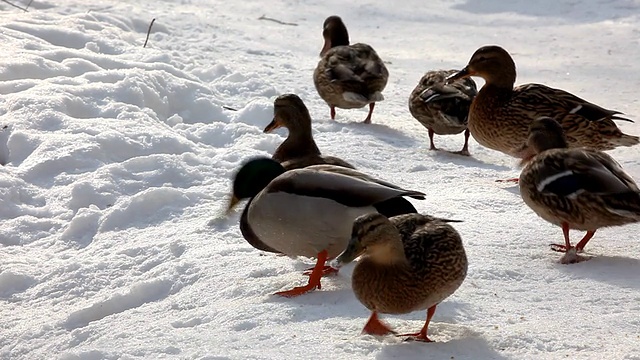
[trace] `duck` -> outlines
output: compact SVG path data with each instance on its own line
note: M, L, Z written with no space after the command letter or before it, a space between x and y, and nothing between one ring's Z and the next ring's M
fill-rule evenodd
M433 141L434 134L443 135L458 134L464 132L465 141L462 149L457 154L469 156L468 144L469 132L467 125L470 106L477 93L477 86L471 78L467 78L455 80L448 84L446 82L447 77L457 72L457 70L432 70L424 74L410 95L409 100L409 109L412 116L428 129L430 144L430 150L438 150Z
M520 194L525 203L541 218L562 228L564 236L564 244L551 244L553 250L565 253L559 261L563 264L570 264L590 259L579 255L598 229L605 227L619 226L640 221L640 191L636 183L610 155L594 149L586 148L570 148L562 127L557 121L549 117L542 117L531 122L527 143L537 153L523 168L519 178ZM586 231L585 236L573 247L569 235L570 229Z
M288 136L284 142L279 145L272 156L273 159L283 164L285 169L288 170L305 167L313 165L327 164L346 167L354 169L354 166L343 160L337 157L322 155L316 143L313 138L311 124L311 118L308 109L300 97L294 94L284 94L277 97L274 101L274 116L272 121L264 128L263 132L268 133L272 132L276 129L282 127L287 128L289 132Z
M468 129L476 141L481 145L517 158L526 160L534 156L534 151L523 145L527 140L529 125L536 119L542 116L552 117L562 125L569 147L587 147L602 151L610 150L620 146L632 146L639 143L639 137L625 134L619 129L614 120L633 121L621 116L621 112L604 108L580 98L566 91L534 83L520 85L514 88L516 77L516 68L514 60L506 50L496 45L489 45L477 49L464 69L446 78L450 82L472 76L482 77L485 83L471 104L468 122Z
M349 168L325 164L286 171L280 163L268 157L258 157L247 160L234 175L231 198L227 208L227 216L241 199L249 199L240 218L240 229L243 236L253 247L264 251L317 259L315 266L307 272L309 280L306 285L275 293L285 297L295 297L321 288L321 276L337 273L337 269L325 264L342 252L348 242L353 220L364 213L377 212L391 216L418 211L405 197L424 200L425 194L419 191L407 190Z
M331 120L335 120L335 108L349 109L361 108L369 104L369 113L363 122L369 125L376 102L385 100L382 92L387 84L389 73L384 63L373 48L369 44L359 43L350 45L348 31L341 17L333 15L326 18L323 24L323 31L324 45L320 53L320 60L314 71L313 78L315 86L320 96L330 107Z
M345 249L334 261L337 267L341 267L360 257L352 272L352 287L356 297L371 313L362 333L381 336L391 334L414 340L429 342L433 341L427 335L430 322L435 313L437 305L450 296L461 286L467 274L468 262L462 240L459 234L449 223L458 221L438 218L428 215L413 213L387 217L379 213L370 213L359 216L354 220L350 239ZM427 313L425 324L417 333L398 334L379 319L379 313L392 314L404 314L425 309Z

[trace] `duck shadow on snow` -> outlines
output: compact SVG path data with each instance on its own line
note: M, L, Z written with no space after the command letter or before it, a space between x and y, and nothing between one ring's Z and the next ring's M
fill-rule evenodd
M631 1L620 1L618 7L614 2L608 6L585 6L586 3L578 2L561 2L554 0L539 0L536 6L531 6L530 2L526 0L514 0L510 1L496 0L468 0L464 3L455 5L453 8L475 14L483 14L514 13L527 16L554 18L562 19L563 21L575 23L592 23L622 17L627 17L637 9L638 5Z
M417 140L401 131L382 124L370 123L372 124L365 124L361 122L345 122L330 120L326 121L313 121L321 128L323 132L339 132L346 128L358 134L372 134L377 136L380 140L392 145L399 147L407 148L414 147Z
M445 333L451 334L456 338L446 341L440 341L436 340L432 343L425 343L410 341L405 341L384 346L374 359L382 360L401 359L405 360L444 359L467 360L509 359L491 347L489 343L477 333L469 329L457 327L454 329L442 326L440 331L434 331L434 336L429 336L436 339L439 333Z
M640 272L640 259L618 256L607 256L595 255L585 251L585 255L593 257L587 261L576 264L566 265L558 265L561 271L572 275L578 278L589 279L621 287L626 288L640 289L640 282L637 277Z
M474 167L499 171L510 172L514 171L514 168L508 166L485 162L473 156L466 156L452 153L447 150L428 150L428 143L424 153L427 154L435 160L439 162L450 163L460 166L467 167Z

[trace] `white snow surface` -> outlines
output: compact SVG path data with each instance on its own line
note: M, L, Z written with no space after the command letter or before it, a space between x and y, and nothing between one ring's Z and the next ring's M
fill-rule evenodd
M586 249L593 259L574 265L561 265L548 244L562 241L562 230L538 218L521 200L517 187L495 183L495 179L518 176L517 160L471 143L472 159L428 150L427 131L408 113L407 97L425 70L463 67L479 45L500 44L512 53L519 69L518 83L539 82L564 89L640 121L638 82L640 66L640 0L550 1L457 0L407 1L272 0L244 1L34 0L27 13L0 2L0 186L0 359L451 359L640 359L640 261L639 224L599 230ZM258 155L269 156L286 135L286 130L264 135L261 130L271 121L274 97L289 92L298 94L311 110L315 138L324 154L342 157L366 173L427 194L426 201L412 201L421 212L465 221L455 225L463 237L470 263L468 277L459 290L438 307L429 332L435 343L425 344L359 334L370 313L350 291L351 266L323 281L323 289L289 300L271 294L307 282L301 271L313 263L313 259L295 259L259 252L243 240L238 227L239 210L227 219L222 215L230 192L230 177L244 159ZM361 123L368 109L339 110L336 122L329 119L329 109L316 93L311 77L322 45L321 26L326 16L340 14L349 29L352 41L370 43L386 62L391 75L382 101L376 105L371 126ZM383 319L402 332L416 331L424 324L425 312L397 316L383 315ZM609 151L635 179L640 179L639 147ZM459 151L463 136L437 136L437 146ZM640 135L640 123L619 123L625 133ZM147 47L142 48L151 18L156 18ZM262 15L297 24L293 26L257 19ZM571 232L576 242L583 233ZM12 0L23 7L29 1Z

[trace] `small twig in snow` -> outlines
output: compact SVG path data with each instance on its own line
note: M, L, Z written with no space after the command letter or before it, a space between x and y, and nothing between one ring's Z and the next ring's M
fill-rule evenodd
M30 0L28 4L26 5L25 9L28 9L33 1L34 0Z
M268 17L265 16L267 15L263 15L257 19L260 20L265 20L275 22L279 24L286 25L294 26L298 26L298 24L294 23L286 22L276 19Z
M6 0L0 0L1 1L10 5L14 7L24 11L27 12L29 11L27 9L14 4Z
M227 110L234 111L238 111L237 109L227 106L223 105L222 108Z
M144 48L146 48L147 42L148 42L151 30L152 27L156 19L154 18L153 18L148 28L148 29L145 41L143 47Z

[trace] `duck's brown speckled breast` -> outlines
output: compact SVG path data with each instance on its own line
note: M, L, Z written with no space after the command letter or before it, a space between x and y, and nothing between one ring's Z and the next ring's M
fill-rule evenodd
M519 114L511 108L510 99L510 93L496 88L484 86L471 104L468 126L470 132L474 139L481 145L513 156L517 156L516 151L526 142L529 125L531 121L525 114Z

